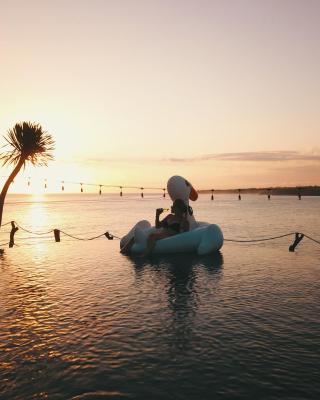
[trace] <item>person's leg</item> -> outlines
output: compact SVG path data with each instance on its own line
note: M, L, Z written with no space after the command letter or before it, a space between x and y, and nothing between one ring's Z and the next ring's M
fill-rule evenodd
M154 249L156 242L157 241L164 238L169 237L173 235L170 231L166 230L162 230L162 231L154 233L151 233L148 238L147 241L146 250L141 254L144 256L150 255Z

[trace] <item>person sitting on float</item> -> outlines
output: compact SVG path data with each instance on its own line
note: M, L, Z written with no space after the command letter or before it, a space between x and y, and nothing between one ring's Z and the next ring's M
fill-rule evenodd
M156 211L155 226L156 230L149 235L147 241L146 249L142 255L145 256L151 254L158 240L166 238L189 230L189 223L187 217L188 209L184 201L180 199L176 199L173 203L171 210L171 214L167 215L161 222L159 219L160 215L163 213L164 209L159 207ZM119 251L123 254L129 254L131 249L134 244L134 238L129 239L131 240Z
M163 211L162 207L156 210L156 214L155 227L159 229L159 230L152 233L148 236L146 249L142 255L146 256L151 254L156 244L156 241L181 233L185 232L189 230L189 223L187 217L188 209L184 201L180 199L176 199L173 203L171 210L171 214L167 215L161 222L159 218Z

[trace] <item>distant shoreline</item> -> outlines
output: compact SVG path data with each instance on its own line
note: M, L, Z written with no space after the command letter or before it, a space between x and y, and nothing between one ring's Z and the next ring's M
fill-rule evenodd
M222 194L239 194L239 189L241 194L269 195L288 196L299 196L299 192L301 196L320 196L320 186L298 186L296 187L282 187L260 188L231 189L224 189L202 190L198 190L198 194L215 194L213 195ZM91 191L85 191L85 193L80 193L77 191L63 192L59 191L53 192L48 191L41 193L37 194L29 193L8 193L8 197L15 196L28 197L52 195L64 196L67 195L74 195L78 194L79 196L89 194L89 195L98 194L97 192ZM124 192L124 196L140 195L142 194L140 192L132 191L127 191L129 192ZM145 195L155 195L159 194L159 191L146 189ZM118 195L119 197L119 192L105 192L101 195Z
M252 194L269 195L267 194L274 195L287 195L298 196L300 192L301 196L320 196L320 186L300 186L298 187L283 187L261 188L234 189L215 189L213 192L214 194L223 193L229 194L234 193L239 193L239 189L241 194ZM213 190L199 190L198 192L201 194L211 194Z

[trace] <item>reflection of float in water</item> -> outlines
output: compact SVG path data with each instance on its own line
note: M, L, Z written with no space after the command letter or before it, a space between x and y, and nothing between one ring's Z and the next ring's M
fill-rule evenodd
M187 254L155 255L147 260L138 256L132 256L130 260L134 268L136 285L139 290L148 293L157 293L155 297L161 293L160 297L165 296L169 312L163 320L163 324L166 334L172 334L172 339L177 342L171 345L179 347L187 347L192 339L192 331L197 328L196 321L196 315L201 304L208 304L208 298L212 301L220 284L221 279L223 275L223 258L221 252L216 253L204 256L199 256L195 254ZM154 307L159 307L158 302Z

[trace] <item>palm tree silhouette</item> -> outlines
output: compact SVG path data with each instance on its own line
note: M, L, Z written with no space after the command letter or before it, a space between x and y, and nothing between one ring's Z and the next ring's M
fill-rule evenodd
M22 122L16 124L13 128L9 130L5 139L11 147L11 150L1 153L0 158L3 162L3 165L12 164L14 168L4 185L0 195L0 226L1 228L3 210L6 194L11 184L23 165L24 168L28 160L34 166L47 166L48 161L53 160L52 152L54 148L55 143L51 135L44 131L40 124L28 122Z

